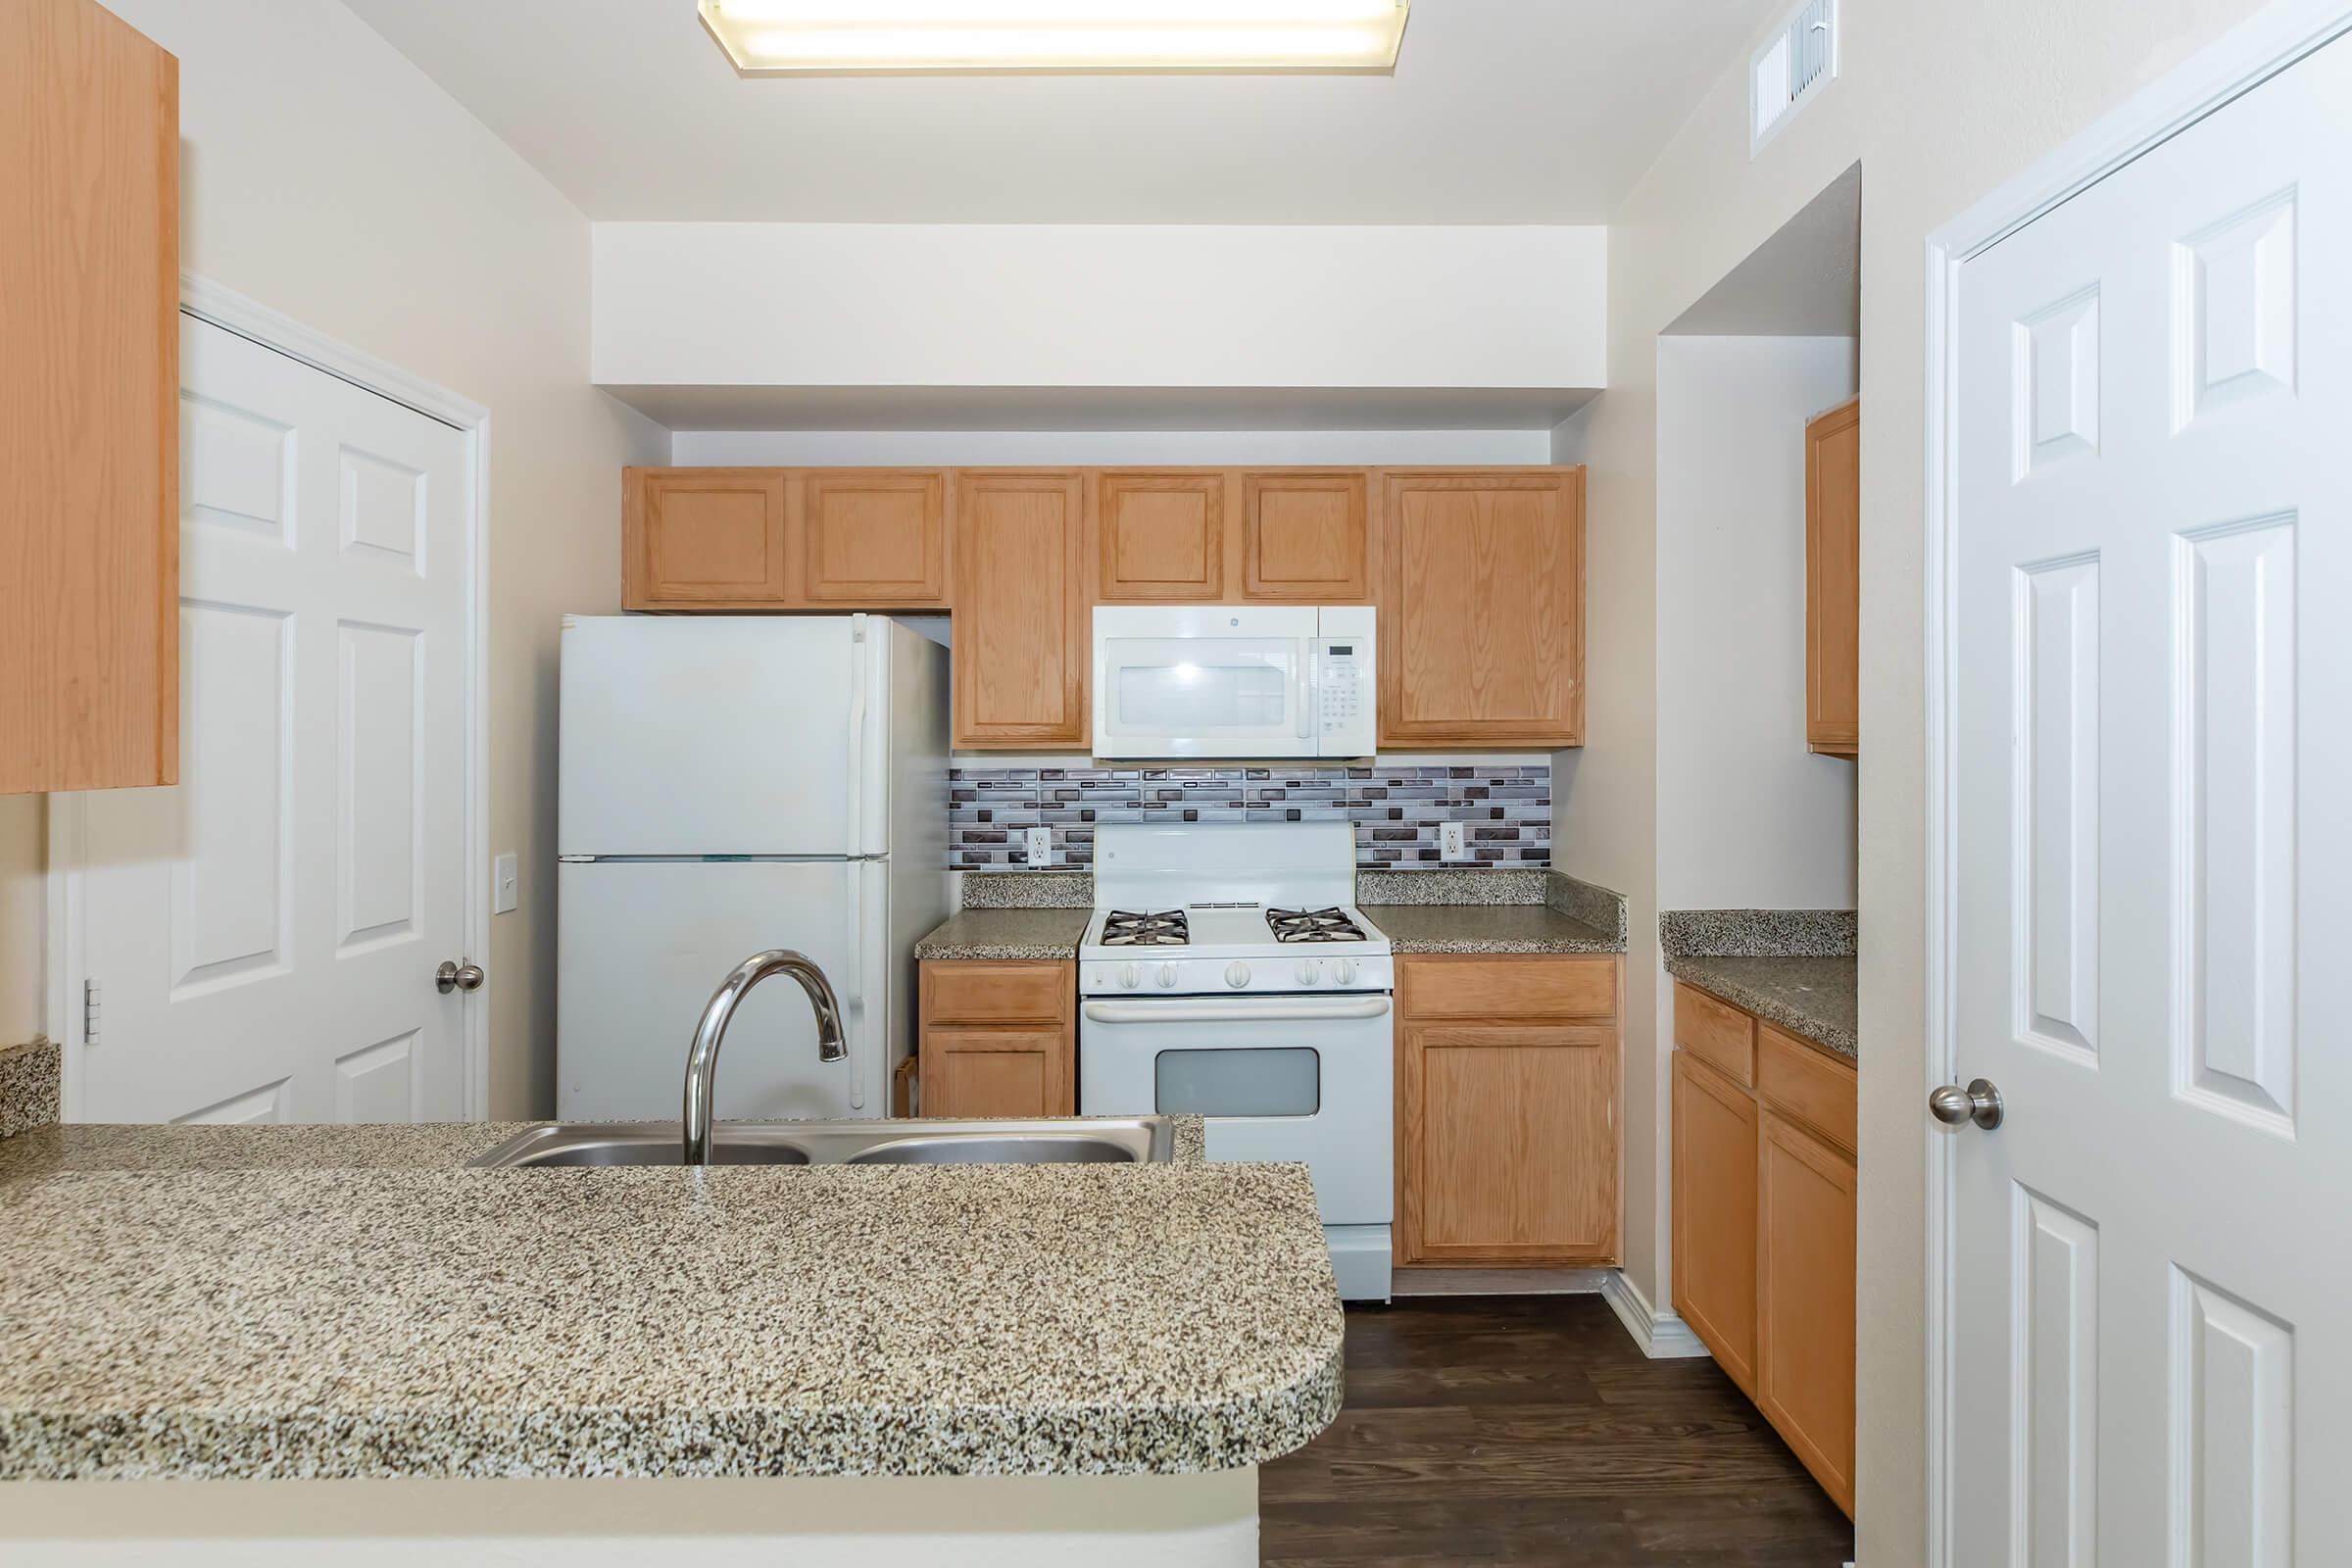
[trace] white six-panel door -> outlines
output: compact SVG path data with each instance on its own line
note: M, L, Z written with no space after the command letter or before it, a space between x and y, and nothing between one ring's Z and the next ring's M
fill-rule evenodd
M94 1034L79 1050L79 1119L135 1121L399 1121L464 1114L464 994L436 990L435 966L460 956L464 936L468 439L458 430L212 324L182 317L182 774L175 788L92 793L82 799L81 969L95 986Z
M2007 1102L2000 1129L1957 1131L1953 1148L1953 1562L2041 1568L2281 1568L2352 1562L2352 1043L2340 996L2352 931L2352 44L2340 42L2292 67L1981 255L1959 271L1953 1022L1959 1077L1992 1079Z

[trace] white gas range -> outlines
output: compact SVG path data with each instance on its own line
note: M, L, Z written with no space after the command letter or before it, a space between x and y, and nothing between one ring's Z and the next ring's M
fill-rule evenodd
M1394 1193L1393 954L1389 940L1353 905L1353 827L1336 823L1101 827L1096 840L1096 910L1080 949L1079 1110L1087 1116L1189 1111L1203 1116L1210 1159L1306 1162L1310 1166L1342 1297L1351 1299L1389 1298Z

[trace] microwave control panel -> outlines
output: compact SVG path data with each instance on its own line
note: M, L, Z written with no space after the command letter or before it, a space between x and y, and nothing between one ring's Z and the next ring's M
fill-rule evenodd
M1371 755L1376 746L1374 688L1378 673L1374 653L1374 612L1370 609L1323 609L1320 613L1320 634L1314 644L1318 753L1325 756Z

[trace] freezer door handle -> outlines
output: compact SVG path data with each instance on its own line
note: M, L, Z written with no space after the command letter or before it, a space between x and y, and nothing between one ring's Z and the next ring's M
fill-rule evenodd
M1383 995L1343 1002L1312 1002L1296 1004L1216 1000L1133 1002L1087 1002L1082 1010L1085 1020L1102 1023L1273 1022L1365 1020L1386 1016L1391 1010L1391 998Z

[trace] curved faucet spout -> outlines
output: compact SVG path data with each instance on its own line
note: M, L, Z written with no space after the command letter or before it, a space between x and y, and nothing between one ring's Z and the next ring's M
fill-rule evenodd
M755 955L741 962L715 990L698 1024L686 1068L683 1100L683 1162L688 1165L710 1164L716 1065L724 1035L735 1009L754 987L773 974L790 974L804 988L815 1013L820 1061L842 1061L848 1054L841 1023L839 1002L823 970L802 954L785 950L771 950Z

